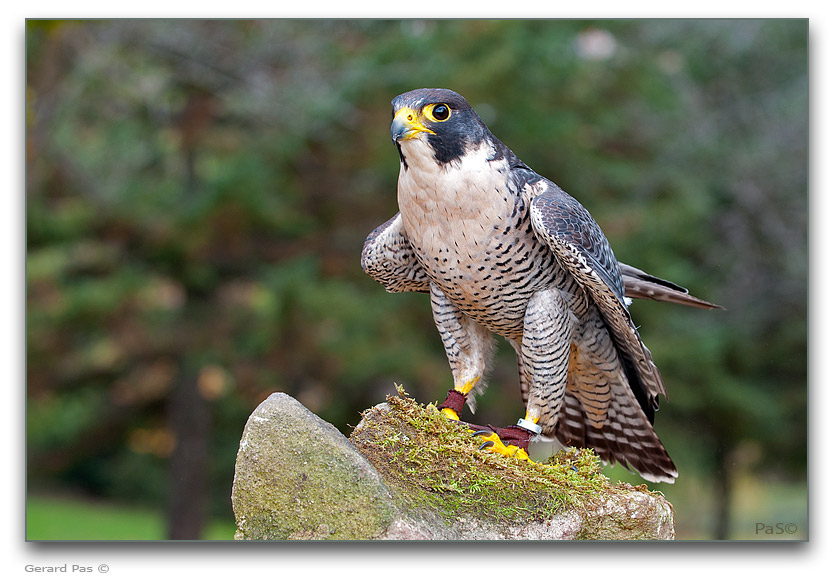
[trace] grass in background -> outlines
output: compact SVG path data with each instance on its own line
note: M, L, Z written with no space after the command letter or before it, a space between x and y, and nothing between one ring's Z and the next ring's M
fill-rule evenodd
M61 540L108 541L155 541L166 540L166 524L162 513L154 510L81 500L30 495L27 501L26 518L27 522L26 539L32 541ZM233 540L235 526L232 521L216 520L209 522L202 539L207 540Z

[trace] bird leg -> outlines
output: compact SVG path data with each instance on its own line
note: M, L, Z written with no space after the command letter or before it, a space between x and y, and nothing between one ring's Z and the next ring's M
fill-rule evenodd
M460 311L445 295L433 282L429 285L432 311L437 328L441 337L454 379L454 388L448 392L446 400L440 406L444 414L451 419L458 420L466 402L474 409L474 399L472 391L479 392L484 387L482 378L492 357L494 347L490 332Z
M570 348L574 326L569 314L569 310L558 290L547 289L536 292L530 299L525 316L523 337L520 345L513 343L519 357L522 387L527 407L526 416L514 426L499 430L489 426L489 430L476 429L475 434L482 437L487 448L500 454L529 460L527 449L532 438L541 433L544 426L552 426L556 422L566 388Z
M508 457L515 457L522 460L531 461L528 454L530 441L542 431L534 421L530 421L529 418L520 419L517 425L501 428L490 425L483 427L470 425L474 430L473 436L480 436L484 442L480 448L492 451Z
M464 425L473 432L473 436L482 437L483 443L479 449L486 449L510 457L514 456L520 459L529 460L528 451L530 441L541 431L535 423L525 419L520 419L517 425L506 427L496 427L490 424L486 426L479 425L459 420L459 415L465 399L457 390L451 388L446 400L441 406L441 412L448 418ZM451 405L456 405L457 411Z
M464 394L455 388L449 390L446 400L440 406L441 413L450 419L465 425L472 431L474 436L480 436L484 442L479 449L488 449L506 456L515 456L521 459L529 459L528 452L529 444L532 438L542 431L534 422L529 420L529 414L527 419L521 419L517 425L506 427L496 427L492 425L483 426L472 423L461 421L459 417L466 399Z
M524 460L530 460L527 451L531 439L542 431L537 424L539 414L529 414L516 425L503 428L470 424L459 420L465 403L472 403L472 391L482 387L482 377L493 353L493 345L490 333L458 309L433 282L429 285L433 315L446 351L455 382L454 388L449 390L443 403L439 405L442 413L451 420L460 422L472 429L474 435L481 437L484 442L481 448Z
M527 383L526 404L526 421L532 421L537 427L539 431L543 428L549 432L555 427L566 390L571 347L576 323L572 317L570 308L558 289L546 289L534 293L527 305L524 323L524 331L519 352L520 363Z
M502 428L491 425L483 426L461 421L460 417L466 398L465 388L468 393L468 384L448 390L447 399L440 406L441 413L450 419L464 424L472 431L474 436L480 436L484 442L479 449L487 449L508 457L516 457L522 460L529 460L528 449L531 439L537 434L536 430L520 425L524 422L537 429L536 423L525 419L520 420L518 425Z
M485 427L472 424L467 424L473 432L473 436L479 437L484 441L479 449L498 453L506 457L513 457L533 463L529 456L529 443L542 431L538 430L531 430L521 425L524 419L520 419L518 424L506 427L496 427L490 424Z
M460 416L467 399L467 396L480 379L480 376L456 386L448 391L447 396L443 403L439 406L441 412L449 418L456 421L460 421Z

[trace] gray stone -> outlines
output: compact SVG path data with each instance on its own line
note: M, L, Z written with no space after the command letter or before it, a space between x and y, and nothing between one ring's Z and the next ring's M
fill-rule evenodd
M255 409L246 424L237 456L232 494L232 503L238 528L236 539L341 539L372 538L382 535L394 519L395 509L390 493L377 472L364 457L335 427L316 416L291 397L282 393L274 393Z
M431 476L410 464L405 478L400 463L392 462L388 453L407 458L412 445L421 445L415 426L428 417L429 440L449 423L444 419L432 424L436 410L425 410L411 401L394 411L385 403L367 411L349 440L288 395L275 393L254 411L245 428L236 463L232 500L238 528L236 539L293 540L330 539L379 540L464 540L675 539L672 506L661 496L623 484L602 486L600 491L593 491L586 503L572 504L556 512L520 521L501 516L497 498L493 515L491 499L475 511L454 507L459 503L425 502ZM471 470L471 451L462 450L457 458L453 447L443 450L442 459ZM454 498L456 491L440 490L435 497ZM413 420L402 415L416 409L425 414ZM500 477L514 478L505 466Z

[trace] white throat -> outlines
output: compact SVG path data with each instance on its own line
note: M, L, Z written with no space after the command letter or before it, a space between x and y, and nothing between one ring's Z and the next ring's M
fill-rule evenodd
M402 153L405 159L405 164L401 163L399 179L399 195L426 197L454 205L465 205L467 198L475 195L478 203L484 203L484 195L488 196L497 187L503 191L505 187L508 167L505 158L489 161L495 154L494 147L485 141L476 147L468 150L460 158L445 164L438 163L429 144L422 138L401 142Z

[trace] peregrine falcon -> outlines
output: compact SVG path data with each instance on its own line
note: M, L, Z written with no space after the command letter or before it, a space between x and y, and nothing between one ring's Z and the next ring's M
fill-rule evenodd
M561 444L594 448L604 463L619 462L650 481L674 482L678 472L651 425L660 395L667 396L662 379L628 312L630 298L648 298L706 308L717 306L689 295L686 289L618 262L600 227L582 205L553 182L536 173L493 135L463 96L446 89L416 89L394 98L391 137L399 152L398 213L366 238L361 259L363 270L391 292L428 292L434 319L442 340L455 382L440 409L450 418L458 421L466 401L474 413L474 395L485 387L484 376L493 356L493 333L505 338L517 353L520 388L526 414L516 425L504 428L473 426L491 450L529 460L528 445L533 437L557 439Z

